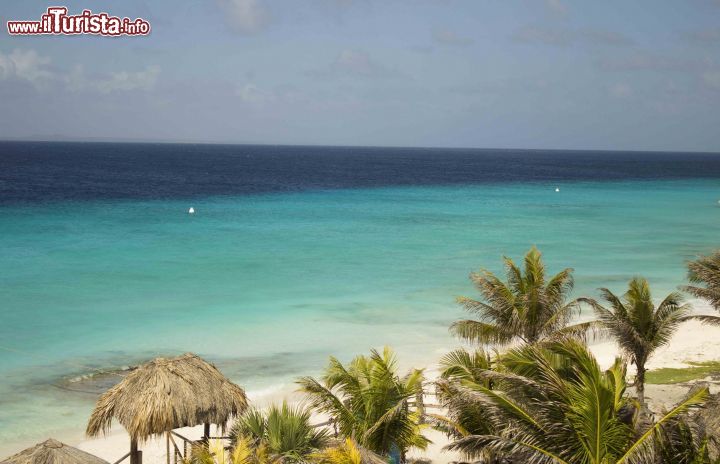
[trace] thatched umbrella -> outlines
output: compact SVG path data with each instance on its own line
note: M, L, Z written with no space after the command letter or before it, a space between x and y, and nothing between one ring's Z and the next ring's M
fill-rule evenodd
M205 424L205 439L209 438L209 425L213 423L223 427L233 417L243 412L247 406L247 399L243 389L230 381L213 365L193 354L188 353L175 358L158 358L140 366L100 397L89 420L86 433L92 437L108 432L114 417L126 429L131 438L131 464L139 464L140 455L137 451L137 444L152 436L157 436L177 428Z
M102 459L83 451L60 442L52 438L26 449L4 460L0 461L0 464L108 464L108 462Z

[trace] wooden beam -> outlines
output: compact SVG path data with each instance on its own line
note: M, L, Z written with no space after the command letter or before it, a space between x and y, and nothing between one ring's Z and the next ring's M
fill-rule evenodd
M136 439L132 438L131 437L130 456L130 464L142 464L142 452L138 448L138 443Z

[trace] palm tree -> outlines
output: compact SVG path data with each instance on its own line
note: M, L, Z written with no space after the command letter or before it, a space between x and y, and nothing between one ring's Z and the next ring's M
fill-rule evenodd
M683 303L682 296L676 292L670 293L656 308L653 303L648 282L642 278L634 278L629 282L628 290L622 297L618 297L605 287L599 290L610 308L605 308L593 299L585 298L580 300L591 305L604 329L608 331L616 341L621 349L636 367L636 379L635 384L638 400L642 407L645 408L645 385L646 363L656 350L668 343L680 324L690 318L691 306Z
M244 443L242 439L247 440L253 448L261 450L274 459L280 459L284 462L304 462L309 455L326 446L329 442L329 436L326 429L315 427L311 424L311 411L301 406L293 407L284 402L281 406L273 405L264 412L253 408L245 411L238 419L231 429L230 436L234 443Z
M542 464L599 464L656 463L659 455L656 439L670 422L703 403L709 394L707 388L696 389L655 423L639 428L632 401L625 395L625 365L619 360L607 371L601 371L595 359L584 344L571 338L538 345L524 345L503 355L498 369L486 371L485 376L494 382L494 390L473 382L456 382L444 379L438 381L439 386L448 390L448 407L458 409L473 403L475 408L483 410L490 423L487 432L465 434L450 444L447 448L463 452L470 458L484 457L488 453L500 458L493 462Z
M311 456L311 462L318 464L387 464L387 461L383 459L378 455L361 447L351 439L347 438L336 446L327 448Z
M233 443L232 451L229 453L225 450L224 444L221 440L217 439L211 441L208 446L201 444L194 445L188 458L183 460L184 464L284 464L282 457L272 455L264 444L254 445L251 440L243 436L239 436Z
M489 410L480 403L472 400L467 401L463 398L455 395L456 391L452 386L461 384L480 385L488 389L493 389L493 383L486 374L497 367L497 363L484 349L478 349L473 352L469 352L464 349L457 349L447 354L440 359L441 375L442 382L436 383L436 397L445 412L444 414L428 414L434 428L444 433L449 437L457 440L470 435L487 435L495 432ZM503 463L503 457L489 450L473 455L474 460L483 464L496 464Z
M568 300L573 287L572 269L566 268L548 280L541 255L537 248L532 247L524 258L524 273L510 258L504 257L507 283L486 269L471 274L470 278L482 296L482 301L461 297L457 301L469 312L479 316L479 320L463 320L453 323L450 329L453 334L467 341L499 345L506 345L518 339L527 343L534 343L563 335L583 334L592 325L583 323L572 327L565 327L578 310L577 300Z
M707 300L716 310L720 311L720 251L716 251L711 256L703 256L688 264L688 278L693 285L682 287L685 291L699 298Z
M354 439L360 446L387 457L397 449L403 459L407 450L412 447L423 449L431 442L421 434L420 415L417 406L410 403L422 394L423 370L414 370L403 377L398 377L395 357L387 346L382 353L372 349L370 356L356 356L347 367L332 356L324 374L319 381L309 376L299 379L300 390L307 394L311 405L319 411L329 415L337 425L342 436Z

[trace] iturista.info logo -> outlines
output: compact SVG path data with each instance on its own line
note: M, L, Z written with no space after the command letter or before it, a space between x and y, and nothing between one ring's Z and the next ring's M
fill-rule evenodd
M10 35L96 35L113 37L124 36L144 36L149 34L151 30L150 23L144 19L113 16L105 12L95 13L87 8L78 14L69 14L67 6L50 6L39 20L7 20L7 30Z

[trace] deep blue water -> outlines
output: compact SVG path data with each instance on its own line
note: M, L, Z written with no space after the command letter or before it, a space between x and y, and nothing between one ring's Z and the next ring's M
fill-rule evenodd
M316 189L345 189L378 187L447 185L520 182L711 178L720 178L720 158L717 154L628 152L405 148L156 144L0 142L0 203L111 199L171 199L218 195L237 195L276 192L295 192Z

